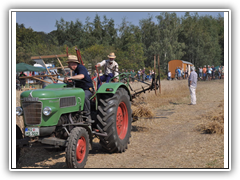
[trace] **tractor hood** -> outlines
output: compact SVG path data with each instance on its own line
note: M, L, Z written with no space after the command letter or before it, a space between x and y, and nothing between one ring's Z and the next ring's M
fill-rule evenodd
M80 110L83 110L84 105L85 93L83 89L79 88L73 88L54 86L58 88L52 88L54 87L49 88L39 89L26 91L21 93L21 105L24 111L28 112L32 110L39 116L41 116L41 120L38 123L39 126L54 126L58 124L58 121L62 114L64 114L72 112L76 112ZM47 107L52 110L51 111L51 115L47 116L43 114L43 109ZM28 122L28 125L32 123L32 117L27 117L27 113L23 113L24 115L25 122ZM41 108L38 107L41 106Z
M79 96L80 94L84 94L84 91L80 88L52 88L50 89L42 89L32 90L26 91L21 94L21 99L27 97L35 97L40 99L51 98L57 98L73 96Z

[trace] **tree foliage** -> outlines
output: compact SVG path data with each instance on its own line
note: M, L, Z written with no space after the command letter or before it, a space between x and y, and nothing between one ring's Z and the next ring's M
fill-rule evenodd
M216 18L209 16L200 16L196 13L191 16L188 11L183 17L177 17L176 13L163 12L156 16L157 23L154 22L154 17L150 16L139 21L139 26L133 25L124 18L121 23L116 29L114 20L103 16L103 20L97 13L92 22L88 16L83 23L78 20L69 22L62 18L56 21L57 30L51 32L47 34L43 32L36 32L30 28L25 28L23 24L16 26L16 41L17 63L24 62L30 64L34 64L30 56L53 55L62 54L66 53L66 46L69 50L69 54L76 54L75 47L78 47L81 51L82 58L85 64L91 64L93 68L97 62L107 59L107 55L111 52L115 53L117 57L116 59L121 69L132 69L137 70L144 67L152 69L154 65L153 59L154 55L159 56L160 58L161 69L166 73L169 60L179 59L191 62L197 67L205 65L223 65L224 61L224 19L220 15ZM56 59L43 59L47 62L53 62L59 65ZM66 65L66 58L61 58L63 65Z

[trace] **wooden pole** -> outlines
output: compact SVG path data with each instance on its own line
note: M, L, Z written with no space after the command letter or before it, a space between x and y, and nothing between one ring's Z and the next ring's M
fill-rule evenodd
M155 90L155 96L156 94L156 56L154 54L154 74L155 80L154 78Z
M158 68L159 82L159 92L161 95L161 89L160 76L160 63L159 54L158 57Z
M62 69L62 67L56 67L52 68L48 68L49 70L58 69ZM63 66L63 68L68 68L68 66Z
M49 75L51 74L44 61L43 62L43 63L45 67L48 72ZM53 77L50 76L50 78L52 79L53 83L54 81Z
M51 82L46 81L35 77L31 77L36 80L37 80L48 83L50 84Z
M59 58L57 57L59 63L61 67L64 72L65 77L67 75L65 70Z
M25 79L34 79L39 80L44 82L48 82L38 78L41 77L51 77L52 78L63 82L64 81L55 77L52 76L58 76L56 75L38 75L34 76L26 76L20 77L18 78ZM48 83L50 83L49 81Z
M51 58L55 58L56 56L59 57L67 57L67 54L61 54L59 55L51 55L37 56L32 56L31 58L32 60L37 59Z
M42 75L28 76L23 76L18 78L24 79L24 78L28 79L32 77L45 77L58 76L54 74L52 75Z

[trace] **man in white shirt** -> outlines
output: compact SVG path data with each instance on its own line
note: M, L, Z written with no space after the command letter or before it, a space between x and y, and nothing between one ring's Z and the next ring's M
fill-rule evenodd
M197 73L195 71L195 67L193 66L191 66L191 72L188 80L188 84L190 92L191 98L191 105L196 105L196 95L197 79Z
M98 90L101 84L101 82L106 82L107 84L110 80L112 78L118 75L119 74L118 71L118 63L114 60L116 57L114 53L110 53L108 56L109 59L108 60L104 60L96 65L95 64L96 69L98 67L102 67L103 65L105 70L105 74L104 74L100 77L100 81L98 81L98 85L97 88ZM117 82L119 77L117 77L112 80L115 82Z

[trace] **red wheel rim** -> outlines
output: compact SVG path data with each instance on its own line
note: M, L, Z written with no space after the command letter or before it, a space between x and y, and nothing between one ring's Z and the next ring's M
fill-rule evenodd
M86 141L84 137L82 137L78 140L77 145L76 152L77 162L80 163L82 162L85 156L86 152Z
M121 102L118 107L117 112L116 120L117 132L120 139L124 139L127 133L128 127L128 113L126 105L124 102Z

